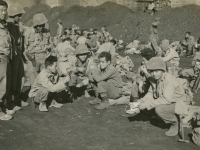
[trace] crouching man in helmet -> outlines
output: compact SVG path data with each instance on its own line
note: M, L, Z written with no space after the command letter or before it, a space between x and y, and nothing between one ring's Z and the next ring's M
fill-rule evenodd
M151 59L150 59L148 63L147 64L147 69L151 74L153 79L153 83L151 80L151 84L148 93L142 98L137 102L135 102L135 107L139 109L139 110L143 110L145 109L150 110L154 108L157 115L166 123L171 125L170 129L164 134L167 136L176 136L178 133L178 119L175 114L175 106L176 102L181 101L185 101L186 99L185 95L184 90L180 83L180 80L172 75L168 73L166 73L166 66L162 58L155 57Z
M32 27L25 33L26 49L26 55L29 60L28 68L30 68L31 82L31 84L32 86L35 79L38 74L44 67L44 62L45 58L49 55L50 43L50 35L49 30L47 30L45 29L45 25L48 21L45 16L41 13L38 13L33 16L33 27Z

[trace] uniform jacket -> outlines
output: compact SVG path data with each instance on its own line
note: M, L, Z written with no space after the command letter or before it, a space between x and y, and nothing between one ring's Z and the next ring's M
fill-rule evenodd
M35 80L33 86L34 87L30 90L29 95L30 98L35 97L36 93L37 92L39 88L43 87L47 89L50 92L59 92L63 90L65 90L66 86L62 81L61 79L60 81L58 75L55 75L50 73L45 69L43 69L38 75Z
M8 24L7 24L9 32L11 36L12 42L12 56L19 55L21 55L22 52L21 52L19 48L20 48L20 45L22 34L21 35L19 24L15 23L14 22L14 21L10 19L10 23L9 21Z
M46 48L48 48L50 45L50 33L48 31L44 31L41 36L39 33L35 32L35 29L32 27L26 31L25 36L25 41L27 50L31 53L38 53L45 52Z
M6 56L7 57L11 57L11 48L12 46L11 41L11 37L6 27L1 23L0 24L0 40L1 38L0 43L0 54L2 54Z
M151 85L148 92L148 93L140 100L146 104L146 108L149 110L154 108L159 105L163 105L168 104L175 103L179 101L186 101L186 97L184 89L182 85L182 81L168 73L164 73L160 80L155 83L151 82Z
M96 68L91 71L92 75L92 78L97 82L106 81L112 84L116 87L122 88L123 86L123 84L121 76L119 72L113 65L109 65L103 72L100 68Z
M92 66L96 66L96 65L93 58L88 58L84 64L83 65L79 59L78 58L75 64L75 68L74 71L75 73L80 75L83 76L90 76L91 72L90 67ZM80 67L85 68L85 72L83 73L77 71L77 67Z

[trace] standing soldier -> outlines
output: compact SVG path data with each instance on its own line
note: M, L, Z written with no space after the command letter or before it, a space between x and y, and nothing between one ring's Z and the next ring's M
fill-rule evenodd
M8 29L11 35L12 45L13 50L12 54L11 67L12 78L11 79L11 95L14 96L14 103L16 106L12 109L16 111L21 109L20 105L21 106L28 106L28 103L25 102L20 100L19 97L22 85L22 79L24 76L24 68L22 58L22 49L20 49L21 41L22 43L21 38L22 34L20 32L19 22L22 15L25 12L21 6L17 4L14 4L9 7L8 12L9 20L8 25Z
M59 43L61 41L61 37L64 32L64 28L63 28L61 19L58 19L58 24L57 22L58 27L57 32L57 39Z
M9 60L12 58L11 49L11 38L9 33L7 29L7 23L6 21L8 4L4 1L0 0L0 71L1 69L0 74L0 101L1 105L0 114L0 120L8 120L12 119L12 115L8 115L3 112L2 111L2 107L5 107L7 104L8 100L8 96L10 84L10 79L11 73Z
M156 18L155 20L156 21L152 23L150 31L151 32L150 35L150 41L153 49L154 49L156 54L159 54L160 52L160 50L158 48L158 44L157 43L159 38L158 37L158 26L160 22L159 23L160 18Z
M44 67L44 62L45 58L49 55L50 41L50 35L49 30L45 30L45 25L48 21L45 16L41 13L38 13L33 16L33 27L32 27L28 30L27 31L25 35L26 47L26 55L29 60L29 62L28 66L30 70L31 82L31 84L32 86L35 79L38 74Z

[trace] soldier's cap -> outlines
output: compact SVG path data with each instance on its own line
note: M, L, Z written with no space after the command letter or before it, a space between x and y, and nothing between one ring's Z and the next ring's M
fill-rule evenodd
M90 53L86 45L84 44L79 44L76 48L76 55L78 55L83 54Z
M160 19L161 18L157 17L156 16L155 21L159 21Z
M154 70L164 70L162 71L166 72L166 65L162 58L160 57L155 57L151 58L147 64L147 70L153 71Z
M162 45L161 43L160 47L162 50L163 51L168 51L166 50L170 49L170 47L169 40L165 39L162 41Z

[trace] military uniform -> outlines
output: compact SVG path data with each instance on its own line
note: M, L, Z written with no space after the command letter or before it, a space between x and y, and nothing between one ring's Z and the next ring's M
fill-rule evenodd
M182 52L185 48L186 50L186 54L187 56L191 56L193 52L193 47L195 43L195 40L193 36L190 36L186 38L185 39L182 43L181 51L182 49Z
M35 79L35 78L38 74L44 67L44 61L47 56L48 56L48 52L45 50L50 47L49 46L50 42L49 43L50 38L50 34L49 32L45 32L41 34L36 32L34 28L33 27L29 29L31 30L27 30L26 37L25 35L26 40L26 44L27 48L26 50L31 56L33 60L34 62L35 60L35 65L32 64L30 60L28 66L29 70L30 68L31 76L31 85L32 85Z
M12 46L14 51L13 52L11 63L12 74L11 87L11 94L19 98L19 96L21 89L22 84L22 80L24 76L24 67L22 59L22 51L20 49L20 42L21 34L19 30L19 25L14 23L15 22L9 22L8 25L8 29L12 36L13 40L13 46ZM17 105L21 105L21 103L17 102L14 103L18 103Z
M11 77L10 60L11 58L12 60L12 53L11 49L12 49L11 37L7 29L7 23L3 21L1 21L0 24L0 58L0 79L1 77L0 84L0 102L3 102L3 100L7 99L10 91Z
M110 65L105 69L107 70L103 71L99 68L93 69L92 72L92 77L97 84L98 88L98 92L101 96L102 97L108 96L108 98L112 99L116 99L121 97L122 95L122 90L123 84L121 76L117 69L112 65Z
M157 43L159 38L158 37L158 22L154 22L151 24L150 35L150 40L152 47L155 51L157 53L159 53L160 52L158 48L158 44ZM157 21L160 19L158 18L155 20Z

